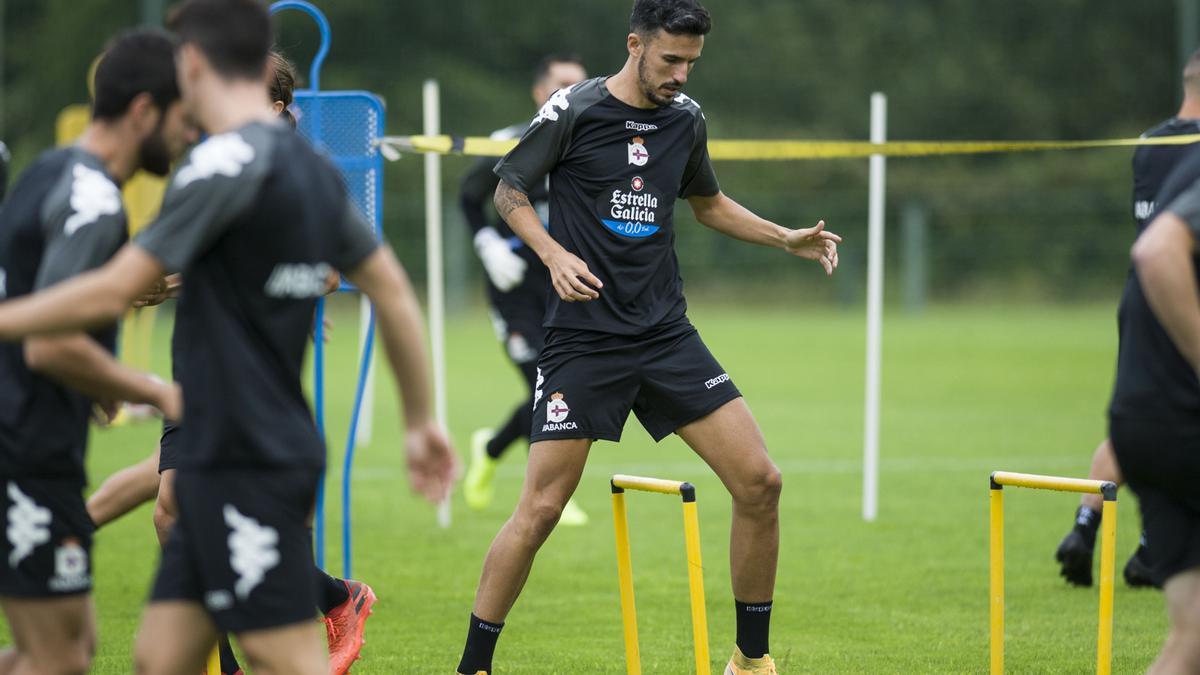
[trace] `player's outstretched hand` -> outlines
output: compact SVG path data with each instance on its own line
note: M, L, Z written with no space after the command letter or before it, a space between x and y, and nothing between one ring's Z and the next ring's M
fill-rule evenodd
M837 244L842 241L841 237L831 232L825 231L825 224L823 220L812 228L791 230L786 237L785 247L788 253L799 257L818 261L826 271L827 275L831 275L838 265Z
M599 290L603 288L603 283L591 273L584 261L564 249L560 249L556 254L547 261L547 266L550 272L553 285L560 298L566 302L580 302L593 300L599 298Z
M406 460L410 482L414 490L421 494L432 503L440 503L449 496L453 483L459 473L459 460L445 432L433 421L408 429L406 436Z

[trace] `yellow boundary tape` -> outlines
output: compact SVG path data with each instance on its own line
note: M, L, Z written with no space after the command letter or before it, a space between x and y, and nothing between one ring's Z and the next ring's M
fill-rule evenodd
M863 158L875 155L894 157L912 157L1089 149L1154 145L1182 145L1200 142L1200 134L1144 138L1067 141L897 141L878 144L862 141L716 140L709 142L710 156L716 160L795 160ZM516 145L516 140L500 141L482 137L434 136L387 136L378 142L391 151L466 155L471 156L496 157L504 155Z

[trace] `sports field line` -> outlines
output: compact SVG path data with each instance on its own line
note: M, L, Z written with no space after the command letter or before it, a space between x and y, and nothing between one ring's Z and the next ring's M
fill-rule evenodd
M880 461L880 471L887 473L941 472L945 473L974 472L984 475L996 470L1018 470L1028 473L1060 471L1066 469L1084 473L1088 458L1086 451L1072 455L1028 457L998 457L994 458L962 457L930 457L886 459ZM585 476L610 476L617 473L672 477L710 471L700 459L683 461L607 463L603 461L590 461L584 471ZM862 473L862 462L858 459L781 459L776 462L783 474L808 474L833 475ZM353 481L371 482L403 479L401 469L392 466L355 466ZM523 477L525 468L524 463L515 459L497 468L497 477Z

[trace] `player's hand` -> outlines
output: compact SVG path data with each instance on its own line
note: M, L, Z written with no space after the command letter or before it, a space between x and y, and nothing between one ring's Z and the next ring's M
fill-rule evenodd
M413 489L422 495L432 503L440 503L449 497L454 480L458 477L460 467L458 457L444 431L433 421L411 427L406 433L406 461L410 483Z
M335 270L331 270L326 278L324 293L327 296L336 292L340 289L341 283L341 276L339 272Z
M603 283L591 273L586 263L561 247L545 261L555 290L564 302L580 302L593 300L599 298L599 290L603 288Z
M158 281L149 289L133 301L133 307L138 308L159 305L171 298L176 297L182 282L182 277L178 274L171 274Z
M524 278L528 263L513 251L508 241L502 239L493 228L487 227L480 230L474 238L475 248L493 285L503 292L507 292L519 285Z
M790 254L807 259L818 261L825 270L827 275L831 275L838 266L837 244L842 241L841 237L824 229L825 225L824 221L820 221L814 228L790 230L785 238L785 250Z
M183 402L182 389L178 383L168 383L158 380L160 391L154 404L163 414L164 419L174 422L183 421Z
M122 401L110 400L95 401L91 413L92 421L100 427L107 427L111 425L118 415L122 405Z

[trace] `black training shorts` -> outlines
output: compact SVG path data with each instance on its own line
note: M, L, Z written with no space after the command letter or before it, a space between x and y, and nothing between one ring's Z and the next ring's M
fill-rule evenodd
M168 421L164 420L161 438L159 444L159 450L160 458L158 470L160 474L165 470L177 468L179 462L180 440L181 427Z
M316 588L313 578L314 563L306 521L314 502L319 473L316 469L199 469L179 468L174 485L180 516L170 532L150 601L185 600L203 605L222 632L238 633L274 628L312 620L316 611Z
M0 541L0 596L20 598L51 598L89 593L92 588L90 555L95 527L86 509L81 487L77 481L27 478L10 478L2 482L3 494L0 498L0 506L4 515L5 535Z
M587 438L618 441L631 409L656 442L741 395L686 317L635 336L620 335L572 329L550 328L539 362L531 441Z
M1116 416L1110 418L1110 436L1122 474L1139 499L1147 542L1147 555L1156 581L1162 583L1177 574L1200 566L1200 422L1190 421L1186 422Z

